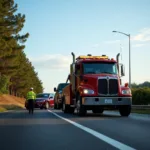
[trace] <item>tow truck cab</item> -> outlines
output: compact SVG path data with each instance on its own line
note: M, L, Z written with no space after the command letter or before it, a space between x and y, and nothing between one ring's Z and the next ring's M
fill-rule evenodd
M92 55L84 56L80 56L75 60L75 56L73 52L72 54L73 58L73 62L70 66L70 74L66 82L70 81L69 85L64 88L63 91L63 111L73 113L76 107L77 111L77 115L85 115L87 110L92 110L94 114L95 113L101 113L106 109L119 109L121 116L127 116L130 114L131 110L132 100L132 96L130 88L129 88L127 83L123 86L121 82L121 77L126 75L125 74L124 64L119 64L119 53L117 56L115 61L112 57L112 59L105 55L99 56L90 56Z

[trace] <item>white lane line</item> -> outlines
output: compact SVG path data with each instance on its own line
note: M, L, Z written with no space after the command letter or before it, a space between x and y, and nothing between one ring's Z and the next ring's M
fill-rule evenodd
M60 118L66 121L79 128L87 132L103 141L111 145L116 148L120 149L121 150L137 150L133 148L122 143L117 141L102 134L89 128L79 124L75 122L61 116L57 114L50 110L47 110L50 112L59 118Z

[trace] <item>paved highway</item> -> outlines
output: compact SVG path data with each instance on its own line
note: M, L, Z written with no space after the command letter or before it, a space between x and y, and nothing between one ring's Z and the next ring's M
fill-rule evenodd
M12 150L10 149L19 150L78 150L113 150L118 149L127 150L131 150L135 149L140 150L150 150L150 116L138 115L132 115L128 118L124 118L120 117L118 113L105 112L104 115L94 115L90 113L85 117L79 117L75 115L67 114L62 113L60 110L36 110L34 115L29 115L26 110L21 110L21 111L2 113L0 115L0 149L5 150Z

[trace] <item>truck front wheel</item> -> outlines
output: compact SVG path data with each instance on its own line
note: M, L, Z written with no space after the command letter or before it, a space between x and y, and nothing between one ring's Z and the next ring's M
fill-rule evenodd
M119 107L119 111L121 116L125 116L128 117L130 115L131 111L131 106L129 105L127 106L121 106Z
M77 98L77 115L80 116L85 116L87 112L87 111L83 105L82 104L82 100L81 102L82 99L78 93Z
M69 113L73 114L74 112L74 108L72 107L69 108Z
M65 113L69 113L69 107L70 109L69 105L65 104L65 98L63 98L62 109L63 112Z

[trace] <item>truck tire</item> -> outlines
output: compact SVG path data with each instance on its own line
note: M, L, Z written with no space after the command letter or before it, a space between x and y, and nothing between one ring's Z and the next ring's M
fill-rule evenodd
M80 116L85 116L87 112L87 111L83 105L82 104L82 98L78 93L77 96L77 100L76 98L77 102L77 115Z
M61 104L57 104L57 109L61 109Z
M94 113L101 113L102 114L104 110L103 108L98 108L100 109L96 108L91 111Z
M73 114L75 109L76 108L68 106L71 107L69 109L69 113Z
M65 104L65 99L64 97L63 102L62 111L65 113L69 113L69 105Z
M74 108L70 107L70 105L63 104L62 109L63 112L65 113L69 113L73 114L74 112Z
M121 106L119 107L119 111L121 116L125 116L128 117L130 115L131 111L131 106L129 105L125 106Z

